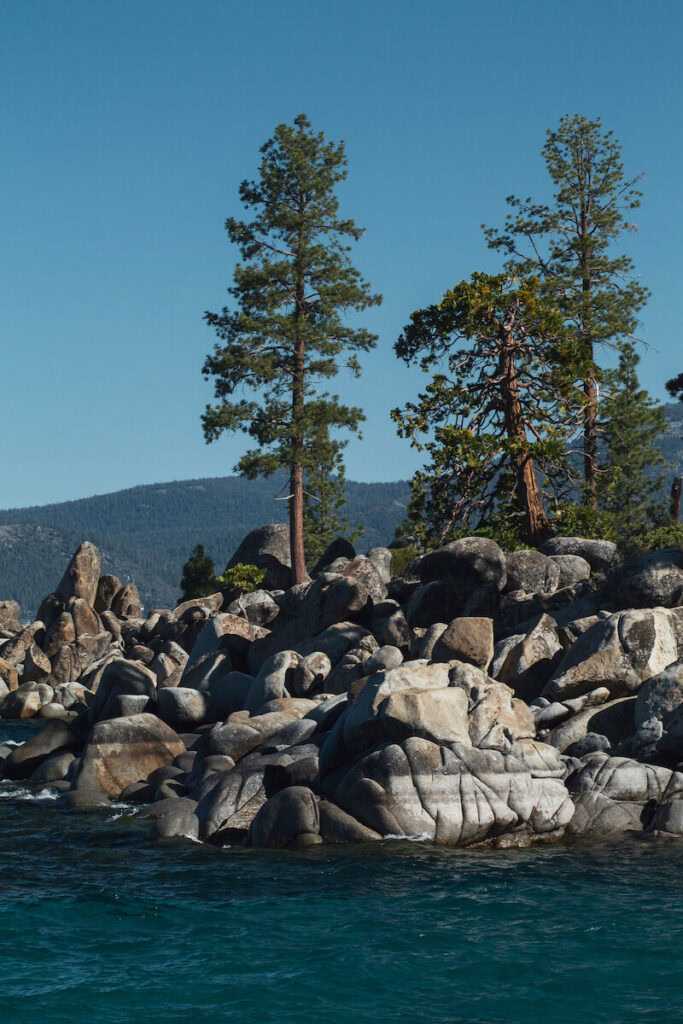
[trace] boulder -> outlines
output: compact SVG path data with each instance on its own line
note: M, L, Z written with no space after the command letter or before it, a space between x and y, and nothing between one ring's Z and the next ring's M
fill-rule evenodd
M493 621L489 618L479 617L460 617L452 620L434 645L431 657L433 661L444 662L456 660L475 665L483 669L487 669L493 657L494 643Z
M645 680L657 674L677 659L677 645L670 615L665 609L633 610L616 613L600 620L580 636L565 655L543 690L543 696L552 701L575 697L601 686L607 687L613 697L635 692Z
M129 583L121 588L115 595L111 603L111 610L119 619L124 618L133 618L140 617L142 613L141 603L137 587L134 583Z
M106 574L101 576L98 582L94 604L94 609L97 613L101 613L109 609L114 598L122 588L121 581L115 576L111 574Z
M326 797L366 827L382 836L417 837L454 845L471 845L513 832L532 836L559 834L572 818L574 807L561 778L562 764L556 752L528 740L528 746L515 745L507 754L492 750L477 750L460 742L443 747L422 738L412 737L400 743L381 745L364 756L345 772L322 780Z
M94 636L99 634L103 628L100 618L91 605L82 598L72 598L67 604L67 610L71 616L74 625L76 640L84 636Z
M194 689L180 687L164 688L159 691L157 697L157 713L160 718L175 729L190 730L206 722L209 718L209 711L210 701L206 694Z
M19 746L14 747L2 766L3 776L13 779L28 779L45 760L55 754L67 751L72 753L78 751L82 745L82 739L72 727L62 721L50 721L39 731Z
M540 695L564 654L556 629L554 620L544 613L526 635L510 637L499 650L500 659L492 673L496 679L509 685L514 691L516 696L528 703Z
M607 572L614 566L617 556L617 545L610 541L576 537L554 537L544 543L540 548L541 552L549 556L560 555L576 555L587 561L593 571Z
M281 651L266 661L250 687L244 707L251 713L257 712L268 701L278 698L294 696L292 682L292 678L295 670L300 669L303 660L297 652L291 651Z
M446 744L458 742L469 744L468 717L468 701L466 693L460 688L451 687L440 689L411 689L392 693L380 706L379 719L382 727L391 738L399 742L412 736L420 737L438 744Z
M0 656L0 681L6 686L8 691L16 690L19 685L19 676L16 668Z
M610 756L603 752L595 752L583 758L577 770L571 773L565 784L575 805L575 812L567 831L572 834L595 832L605 834L632 831L642 832L650 823L658 806L683 796L683 774L657 766L643 764L626 758Z
M96 597L100 571L100 556L99 551L95 545L86 541L75 552L55 593L65 604L72 598L82 598L92 607Z
M625 565L614 580L614 595L622 607L650 608L658 606L672 608L683 605L683 551L679 548L669 548L647 553Z
M683 704L683 659L679 659L671 664L660 673L648 679L639 690L635 704L635 723L636 727L653 718L660 720L666 719Z
M391 578L392 556L392 552L386 547L375 547L368 550L366 557L372 562L381 578L384 583L388 584Z
M560 568L552 559L538 550L516 550L506 557L506 591L522 591L526 593L540 593L549 594L558 589L560 578Z
M589 707L555 726L543 739L564 754L569 748L583 740L589 733L605 737L610 749L617 748L624 740L633 735L635 726L634 715L636 699L632 697L621 697L596 707Z
M309 788L294 786L281 791L266 802L253 819L249 832L249 845L259 847L280 847L310 845L321 842L319 834L320 826L318 806L315 796Z
M170 765L176 756L185 751L185 744L172 729L153 714L144 713L98 722L90 732L73 781L73 788L77 790L100 791L113 798L118 797L124 788L131 783L147 779L153 770L164 765Z
M23 677L23 682L47 682L52 672L52 668L49 657L35 644L32 644L27 650L25 655Z
M589 562L584 558L578 555L573 555L565 554L563 555L553 555L549 556L558 568L559 572L559 580L557 589L561 589L572 586L577 583L590 578L591 572L591 567Z
M25 719L34 717L44 704L52 703L54 695L52 687L44 683L27 682L22 684L15 690L9 692L2 700L0 707L0 717L11 719Z
M452 542L424 556L420 561L418 569L420 579L424 583L443 580L450 580L460 593L463 603L474 591L483 586L502 591L506 582L506 558L499 546L490 539L478 537L469 537Z
M231 614L243 616L250 624L266 627L277 618L280 613L280 608L268 591L264 590L257 590L250 593L244 594L234 600L227 606L226 611Z
M90 710L90 721L94 723L104 719L115 717L120 706L116 700L125 695L141 696L148 702L154 702L156 698L156 679L153 673L141 663L118 658L109 663L103 671L95 697Z
M4 662L15 668L21 665L30 646L35 643L42 647L45 632L43 621L36 620L17 634L3 645L1 649L1 656Z
M313 567L310 571L311 578L315 578L331 564L340 558L351 560L356 557L356 552L352 544L344 538L338 537L330 543Z
M13 600L2 600L0 603L0 628L12 632L18 632L21 628L20 618L21 614L20 604Z
M321 800L318 807L319 813L319 828L321 837L325 843L364 843L377 841L383 838L380 834L370 829L329 801Z
M291 568L289 526L284 524L269 524L251 531L242 541L226 565L225 572L239 564L254 565L264 570L266 574L263 581L263 587L268 590L287 589L291 584Z

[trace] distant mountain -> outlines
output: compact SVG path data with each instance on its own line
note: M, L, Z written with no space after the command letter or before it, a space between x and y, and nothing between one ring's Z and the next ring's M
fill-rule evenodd
M274 499L287 493L284 473L265 480L249 481L239 477L209 478L141 486L105 495L50 505L0 511L0 599L16 598L27 613L35 612L42 598L56 587L73 552L84 539L94 542L102 551L104 570L138 585L145 607L170 607L177 601L183 564L197 543L202 543L220 573L244 536L252 529L267 522L286 522L287 502ZM360 550L388 543L404 516L409 493L409 481L390 483L347 483L347 504L345 511L351 527L365 523L365 532L358 544Z

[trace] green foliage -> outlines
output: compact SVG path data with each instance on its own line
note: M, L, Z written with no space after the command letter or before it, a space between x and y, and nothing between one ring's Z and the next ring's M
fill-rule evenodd
M613 533L626 543L645 532L663 514L662 501L663 475L655 470L665 464L657 443L666 429L666 419L664 411L639 384L637 373L638 356L632 344L622 341L618 368L605 374L606 385L610 389L601 408L605 410L601 425L605 451L603 472L598 479L598 505L610 518Z
M548 132L542 154L554 189L553 202L546 204L511 196L507 199L510 209L503 231L484 228L489 245L508 256L508 268L523 275L538 275L544 295L560 310L571 340L577 380L581 380L584 392L584 472L593 485L586 493L588 502L593 502L598 448L597 415L597 387L602 373L595 359L595 346L634 336L638 315L650 293L633 275L633 263L627 255L613 253L613 245L624 232L637 229L630 217L640 203L641 193L636 187L639 177L625 178L620 145L611 132L604 130L599 119L592 121L578 115L562 117L558 128Z
M676 548L683 549L683 524L679 524L669 523L670 524L655 527L645 533L643 540L643 546L645 551L657 550L665 548Z
M195 598L207 596L216 592L217 584L213 561L206 555L202 544L197 544L188 560L183 567L183 576L180 583L181 591L180 601L185 601Z
M410 546L401 548L391 549L391 577L399 577L403 575L409 563L415 559L420 553L417 547Z
M315 445L318 461L308 469L305 479L304 504L304 545L307 564L314 565L331 542L337 537L349 535L350 542L354 543L363 535L364 527L360 523L350 532L348 517L339 512L346 507L346 481L342 450L346 442L331 440L328 429L321 429Z
M265 570L251 564L238 563L233 567L225 571L219 578L219 581L223 586L236 589L246 593L252 592L259 589L266 575Z
M344 144L327 142L323 133L315 133L305 115L298 115L292 125L278 124L273 136L263 147L258 179L240 184L240 200L254 218L245 222L230 217L225 224L229 240L239 248L242 261L235 266L231 295L234 305L218 314L207 312L204 317L220 339L204 363L203 374L214 379L217 405L207 407L202 419L206 442L212 442L224 432L244 431L256 444L241 457L236 470L251 479L285 467L291 470L291 512L297 533L301 529L302 472L313 471L321 462L317 447L321 432L333 427L358 432L364 416L360 408L341 404L338 397L320 389L322 383L336 376L342 364L357 376L361 373L357 354L375 347L376 337L363 328L343 322L348 311L362 311L381 301L349 261L350 242L358 241L363 231L351 220L339 218L336 188L347 174ZM298 550L292 547L293 568ZM245 390L254 394L252 398L242 397Z
M408 512L410 527L425 545L435 546L503 521L510 543L528 538L532 531L528 471L530 465L535 485L535 466L554 495L567 485L566 443L581 408L571 384L573 368L572 355L559 311L542 297L537 279L475 273L445 294L440 303L413 313L394 349L408 364L418 362L423 371L442 366L416 401L392 412L400 436L408 437L416 448L427 450L430 462L414 476Z
M558 536L581 537L597 539L616 540L614 524L608 512L602 508L596 508L590 505L573 502L559 502L553 509L551 521L554 533Z
M680 374L666 382L666 389L672 397L682 402L683 402L683 373Z

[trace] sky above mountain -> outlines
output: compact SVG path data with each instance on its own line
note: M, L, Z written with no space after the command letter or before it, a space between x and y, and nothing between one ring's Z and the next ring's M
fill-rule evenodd
M358 383L342 373L335 390L368 413L363 440L348 444L347 477L363 481L405 479L421 464L421 456L395 435L389 410L417 394L421 374L396 362L392 345L414 309L432 302L472 270L498 270L499 258L486 248L480 224L501 225L509 193L550 198L541 152L544 135L566 112L601 118L621 142L627 174L644 173L637 231L622 242L653 295L642 318L642 382L662 399L665 380L683 370L678 319L683 230L680 185L681 7L623 0L486 2L381 0L247 4L214 0L120 0L115 5L82 0L0 0L0 74L3 165L0 309L2 369L0 508L65 500L149 482L228 474L247 445L240 435L205 446L199 416L213 394L200 369L214 339L201 314L224 304L236 256L224 233L225 217L240 214L237 185L258 170L258 149L277 125L303 111L329 138L346 140L350 176L341 189L341 212L367 229L352 258L385 301L363 318L380 339Z

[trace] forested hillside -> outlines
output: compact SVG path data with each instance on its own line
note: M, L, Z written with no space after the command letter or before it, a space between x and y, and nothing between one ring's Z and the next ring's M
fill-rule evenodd
M141 486L109 494L52 505L0 511L0 599L15 598L27 612L35 611L42 597L56 587L70 555L82 540L89 539L101 548L105 570L138 584L145 607L167 607L177 601L183 565L196 543L202 543L220 572L247 531L267 522L286 522L287 502L275 499L287 494L285 475L251 481L238 477L211 478ZM409 492L407 480L394 483L347 483L347 505L344 510L351 527L364 522L365 532L357 547L361 550L390 542L397 524L403 519Z

